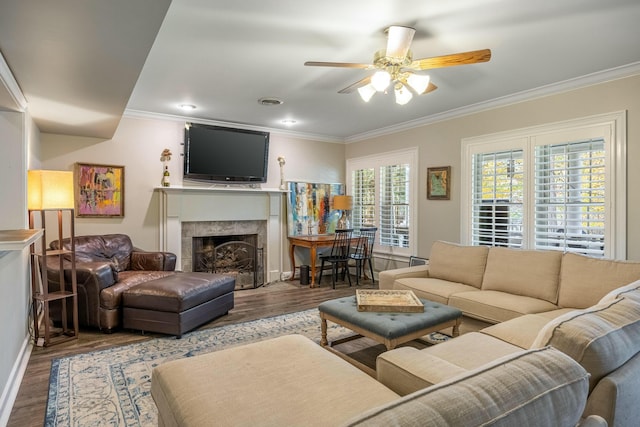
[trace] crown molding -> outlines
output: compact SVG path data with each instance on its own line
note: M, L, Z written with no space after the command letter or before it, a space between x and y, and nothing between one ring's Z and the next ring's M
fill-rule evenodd
M0 81L15 104L16 109L21 112L27 111L27 101L12 73L1 52L0 53Z
M345 143L344 138L333 137L325 135L305 133L285 130L274 128L264 127L241 123L229 122L205 119L189 116L174 115L144 111L140 110L126 109L123 115L124 117L148 119L156 119L180 122L191 122L216 126L233 127L238 127L250 130L266 131L271 133L299 139L333 143Z
M625 78L640 74L640 61L633 63L607 70L551 84L482 102L455 109L375 130L355 135L345 138L345 143L351 143L391 134L439 122L453 119L485 111L536 99L611 81Z

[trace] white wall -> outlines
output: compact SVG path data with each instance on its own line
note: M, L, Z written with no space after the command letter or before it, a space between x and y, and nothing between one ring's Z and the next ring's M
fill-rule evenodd
M30 343L27 323L30 301L29 248L19 251L8 251L0 255L0 322L3 326L0 331L0 341L3 347L0 356L0 426L7 422L30 352ZM0 198L3 202L0 206L0 229L6 230L27 228L26 187L27 153L29 144L37 145L37 131L26 113L8 112L0 112L0 157L2 161L0 171Z
M159 222L158 207L159 193L153 189L161 184L162 166L160 155L164 148L169 148L173 154L169 167L172 184L182 184L182 158L184 131L184 122L171 120L124 117L112 139L104 140L42 133L41 160L45 169L73 170L74 162L120 165L125 166L125 218L76 218L76 235L90 234L123 233L130 235L135 245L148 250L159 249ZM285 156L285 179L318 182L344 182L344 144L307 140L280 133L272 132L270 137L268 181L263 187L278 188L280 183L280 170L277 157ZM283 257L288 267L287 246L283 245Z
M460 242L460 182L461 142L462 138L487 134L622 110L627 110L627 205L627 259L640 260L640 223L634 219L640 217L640 192L635 190L640 183L640 75L536 99L444 121L397 133L350 144L346 147L346 157L351 158L380 153L394 149L417 146L419 150L419 191L420 199L418 219L419 225L418 240L419 244L418 255L428 256L432 243L437 240ZM426 199L426 172L428 167L452 165L452 200L444 201Z

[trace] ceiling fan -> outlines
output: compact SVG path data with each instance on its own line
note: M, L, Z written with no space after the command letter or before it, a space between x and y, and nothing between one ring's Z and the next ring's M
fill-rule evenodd
M355 68L369 70L377 70L373 74L362 79L339 91L338 93L350 93L357 89L364 102L368 102L376 92L385 92L390 85L393 87L397 103L403 105L410 101L414 94L421 95L434 91L437 87L430 80L430 76L418 72L430 69L484 62L490 61L491 51L486 49L413 60L410 46L416 30L410 27L402 26L391 26L385 30L387 34L387 47L376 52L372 64L306 61L304 66L316 66L350 68Z

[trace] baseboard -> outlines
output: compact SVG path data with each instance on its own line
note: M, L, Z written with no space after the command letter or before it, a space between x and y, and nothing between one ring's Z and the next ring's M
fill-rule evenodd
M32 349L31 339L28 334L25 338L18 357L15 362L10 374L7 382L0 398L0 426L4 426L7 425L23 378L29 361Z

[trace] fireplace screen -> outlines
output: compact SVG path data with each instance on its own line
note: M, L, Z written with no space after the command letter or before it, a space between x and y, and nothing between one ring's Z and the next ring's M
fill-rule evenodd
M256 288L264 284L263 261L263 249L257 247L257 234L249 235L192 237L193 251L193 258L192 263L193 271L215 273L235 277L235 289L243 289Z

